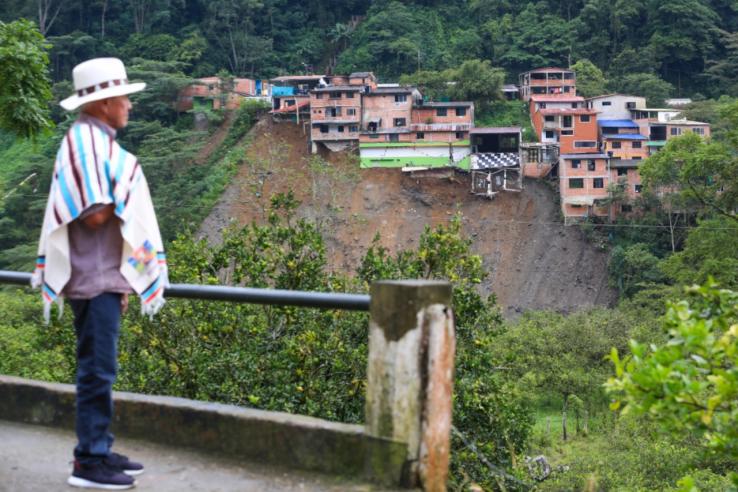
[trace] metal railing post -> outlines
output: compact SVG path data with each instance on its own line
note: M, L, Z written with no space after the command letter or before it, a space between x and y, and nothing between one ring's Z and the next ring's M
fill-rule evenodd
M425 491L445 491L449 461L455 342L454 322L451 309L452 289L450 283L434 281L381 281L371 285L370 323L365 426L369 435L408 443L408 454L402 484L411 487L421 485Z

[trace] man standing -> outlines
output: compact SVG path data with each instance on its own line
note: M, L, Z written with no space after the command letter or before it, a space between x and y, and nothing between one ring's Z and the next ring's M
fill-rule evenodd
M145 89L144 83L129 83L123 63L116 58L98 58L81 63L72 70L76 94L60 102L68 112L81 107L80 116L69 129L57 154L39 246L39 254L32 284L41 287L48 322L52 303L68 297L74 314L74 325L77 337L76 420L77 445L74 450L74 469L67 483L77 487L119 490L136 486L133 476L143 472L143 465L111 451L113 437L109 432L113 412L112 389L117 373L117 346L121 313L127 309L129 292L134 291L141 296L142 313L153 315L163 304L163 290L167 283L167 272L162 243L147 184L136 158L115 142L116 130L126 127L131 104L127 95Z

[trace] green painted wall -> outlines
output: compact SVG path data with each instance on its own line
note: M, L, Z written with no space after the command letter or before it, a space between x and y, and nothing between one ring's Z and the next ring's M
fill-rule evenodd
M449 161L447 157L400 157L378 158L375 157L371 158L361 158L360 168L374 168L378 167L389 168L416 167L429 167L433 168L449 166ZM453 164L453 167L457 167L466 170L470 170L470 157L468 156Z

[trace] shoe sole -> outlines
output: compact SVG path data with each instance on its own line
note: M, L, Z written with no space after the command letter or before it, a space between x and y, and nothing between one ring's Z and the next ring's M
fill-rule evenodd
M123 473L129 476L137 476L143 474L145 470L143 469L139 470L123 470Z
M135 480L132 484L124 485L106 484L95 482L78 477L74 476L70 476L66 482L71 486L81 488L87 488L105 490L124 490L132 488L136 486Z

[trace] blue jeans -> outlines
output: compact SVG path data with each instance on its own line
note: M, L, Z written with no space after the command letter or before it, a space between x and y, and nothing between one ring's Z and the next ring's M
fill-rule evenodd
M119 333L121 309L121 294L104 293L91 299L83 300L69 300L74 314L74 324L77 337L76 428L78 443L74 450L74 456L81 464L93 464L99 462L110 454L113 438L109 431L113 413L112 389L117 373L117 345Z

